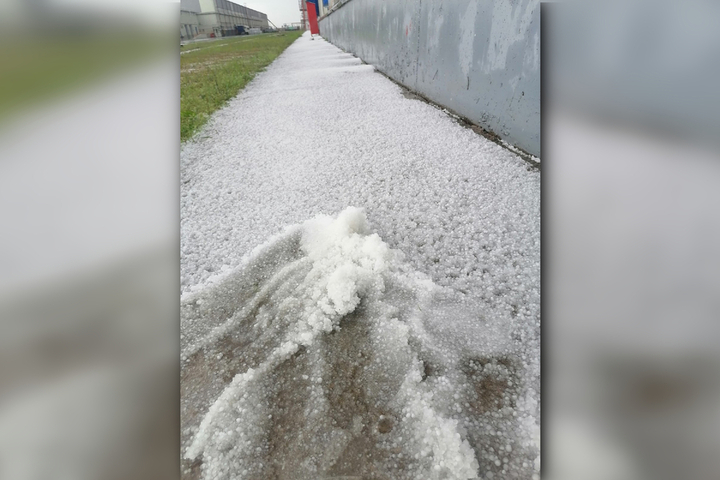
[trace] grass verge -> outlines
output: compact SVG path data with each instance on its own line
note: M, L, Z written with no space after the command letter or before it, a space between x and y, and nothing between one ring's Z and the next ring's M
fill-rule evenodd
M181 113L181 141L187 140L205 124L211 114L232 98L260 71L268 65L293 42L301 35L300 30L275 34L269 34L224 38L213 41L187 44L181 50L181 97L180 101Z

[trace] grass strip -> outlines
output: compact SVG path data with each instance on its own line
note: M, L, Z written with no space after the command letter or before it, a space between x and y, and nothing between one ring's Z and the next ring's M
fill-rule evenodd
M206 123L211 114L220 108L250 82L258 72L264 69L282 52L301 35L300 31L225 38L212 41L186 44L181 50L180 66L181 92L180 106L181 110L181 142L189 139Z

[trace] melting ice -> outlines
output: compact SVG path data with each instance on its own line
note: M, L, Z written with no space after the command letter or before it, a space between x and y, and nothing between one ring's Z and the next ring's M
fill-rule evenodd
M486 318L481 306L433 283L427 276L412 269L401 252L390 248L370 227L362 209L348 207L335 218L323 215L290 227L251 252L236 269L222 273L182 298L182 424L184 473L210 480L235 479L311 479L340 477L410 479L467 479L500 475L504 478L531 478L539 469L539 432L536 420L538 407L533 388L524 385L523 364L513 353L506 319Z

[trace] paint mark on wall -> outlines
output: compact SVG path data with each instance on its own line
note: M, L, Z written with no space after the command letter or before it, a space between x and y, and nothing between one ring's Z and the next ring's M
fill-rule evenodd
M540 33L536 32L533 38L533 44L532 48L527 49L524 56L524 67L530 69L534 70L538 70L540 65L540 53L539 38L539 34Z
M458 44L459 63L464 74L467 78L472 68L474 48L475 26L475 18L477 14L477 6L476 2L470 2L460 23L460 40Z
M535 10L538 6L539 0L531 0L523 7L512 0L496 0L494 4L491 27L486 57L483 66L485 73L495 70L505 69L508 55L511 46L524 39Z
M445 18L442 16L441 11L436 14L433 11L433 14L428 16L428 30L427 47L427 51L430 52L434 50L437 51L440 43L440 32Z

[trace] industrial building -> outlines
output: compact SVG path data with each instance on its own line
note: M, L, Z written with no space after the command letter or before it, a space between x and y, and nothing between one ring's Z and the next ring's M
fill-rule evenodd
M266 14L226 0L181 0L180 9L180 31L181 39L186 40L197 38L218 37L238 34L237 27L242 26L249 28L268 28L268 19Z

